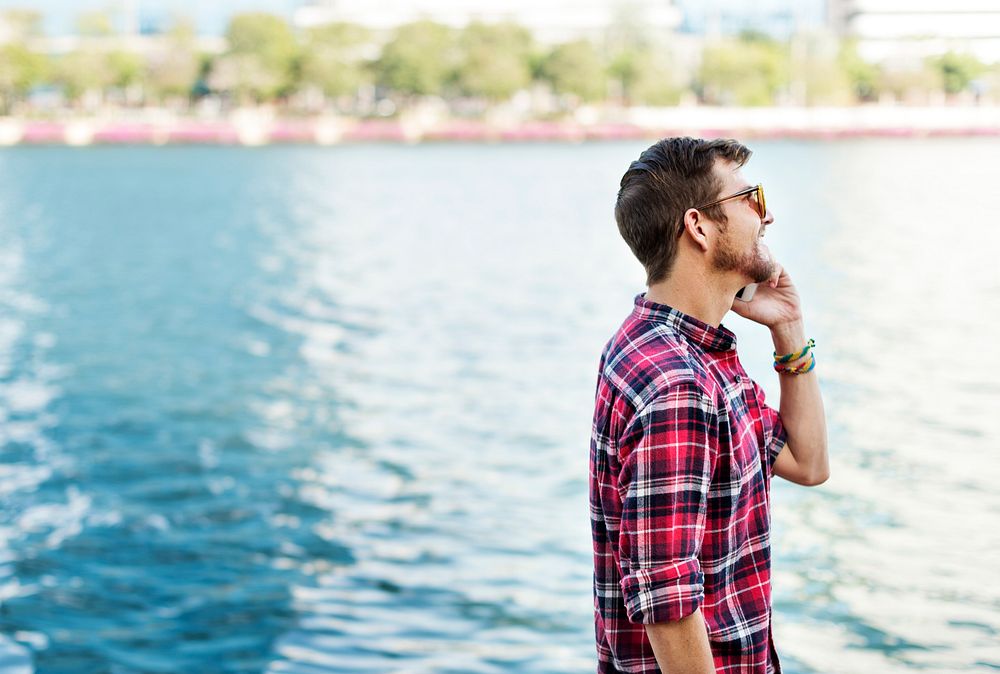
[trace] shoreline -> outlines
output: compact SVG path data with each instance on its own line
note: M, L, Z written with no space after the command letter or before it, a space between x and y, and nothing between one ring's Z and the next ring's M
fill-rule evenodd
M238 109L227 117L202 119L144 110L127 117L120 113L49 120L0 117L0 147L29 145L229 145L252 146L291 144L326 145L373 143L469 142L476 143L565 142L641 140L676 135L778 139L785 138L826 140L852 138L923 137L1000 137L1000 107L919 107L861 106L846 108L712 108L708 107L634 108L608 115L594 109L583 108L572 118L556 121L513 119L460 119L415 113L390 119L360 119L330 116L303 118L280 117L268 109Z

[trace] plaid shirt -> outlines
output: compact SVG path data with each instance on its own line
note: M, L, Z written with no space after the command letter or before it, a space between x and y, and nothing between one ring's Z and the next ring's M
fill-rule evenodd
M771 639L770 538L769 485L774 461L787 439L778 412L765 404L762 389L748 377L738 359L734 334L723 326L716 328L639 294L633 311L606 346L600 364L590 455L590 497L594 560L594 601L599 672L659 672L644 624L677 621L701 607L718 673L763 674L781 671Z

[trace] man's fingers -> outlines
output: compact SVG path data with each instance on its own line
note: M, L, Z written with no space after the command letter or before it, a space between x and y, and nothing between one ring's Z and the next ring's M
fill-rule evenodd
M783 272L783 268L779 263L775 262L775 269L771 276L769 280L769 285L773 288L777 287L778 283L780 277Z

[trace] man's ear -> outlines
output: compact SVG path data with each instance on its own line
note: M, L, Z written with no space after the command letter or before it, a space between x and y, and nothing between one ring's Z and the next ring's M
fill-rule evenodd
M695 245L701 247L703 251L707 252L709 248L707 230L704 223L705 219L701 217L701 213L697 209L691 208L684 213L684 230L691 238Z

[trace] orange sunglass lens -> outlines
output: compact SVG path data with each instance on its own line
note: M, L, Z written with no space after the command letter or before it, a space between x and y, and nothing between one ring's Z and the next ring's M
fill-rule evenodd
M758 185L754 194L757 207L758 213L762 219L766 217L766 202L763 189L761 185Z

